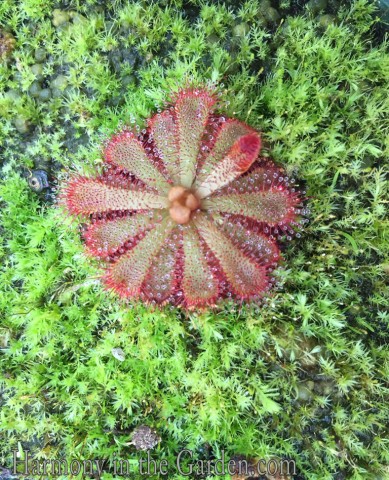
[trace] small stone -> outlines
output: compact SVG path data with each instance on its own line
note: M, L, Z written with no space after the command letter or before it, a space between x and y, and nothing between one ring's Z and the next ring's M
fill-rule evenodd
M53 98L58 98L62 96L63 94L63 92L57 88L55 88L51 87L51 93Z
M13 76L14 80L20 84L22 82L23 78L22 74L20 73L22 72L16 71Z
M307 8L314 14L316 14L326 9L327 5L327 0L310 0L307 4Z
M31 69L32 73L35 75L36 79L37 80L39 81L43 79L43 65L39 63L37 63L33 65L32 64Z
M136 82L136 77L134 75L130 74L129 75L125 75L122 79L122 84L123 86L127 86L131 84L135 84Z
M132 436L132 440L130 443L134 445L137 450L149 450L155 447L161 440L156 431L150 427L145 425L141 425L135 429Z
M214 45L219 43L220 39L216 34L209 34L206 40L208 45Z
M64 24L70 20L70 16L68 12L58 9L54 9L53 14L53 24L56 28L57 27Z
M47 53L45 49L43 48L37 48L35 52L35 60L39 63L43 62L46 58Z
M267 8L269 9L264 10L264 15L267 21L271 22L272 23L277 23L280 19L281 18L280 15L276 9L272 7Z
M335 24L336 22L336 18L334 15L328 14L323 14L325 15L320 15L318 20L321 27L326 28L330 25Z
M66 76L64 75L58 75L57 77L52 80L50 84L51 88L56 89L63 91L67 86L68 84L68 80Z
M266 9L271 7L271 1L269 0L261 0L259 4L259 9L262 10Z
M14 121L14 125L18 132L23 134L28 132L30 127L30 125L28 121L25 117L21 116L17 116Z
M77 12L71 11L70 13L69 11L69 16L70 16L74 24L84 24L88 22L87 18Z
M122 362L125 360L125 354L123 350L119 347L111 349L111 352L114 358Z
M38 169L40 170L34 170L31 172L31 176L28 178L28 182L29 186L34 192L39 193L41 192L45 189L49 187L48 176L46 171L44 170Z
M38 98L42 100L43 101L48 101L51 97L51 90L48 88L44 89L42 89L39 93L39 94Z
M311 391L313 391L314 387L315 387L315 383L311 380L307 382L306 383L307 388Z
M322 382L321 384L321 388L323 395L328 396L335 391L334 383L330 381L331 382L326 381L328 382Z
M312 392L311 391L306 385L302 384L298 385L297 399L303 402L307 402L311 400L312 396Z
M256 25L260 27L266 27L268 22L264 15L262 13L256 17Z
M29 91L29 93L33 98L37 98L38 97L41 90L41 86L39 82L38 81L34 81L31 85L28 91Z
M248 34L249 30L249 25L246 23L240 23L233 28L233 35L237 37L243 37Z

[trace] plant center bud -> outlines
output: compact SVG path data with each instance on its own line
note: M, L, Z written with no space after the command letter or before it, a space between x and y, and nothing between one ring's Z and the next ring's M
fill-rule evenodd
M189 222L192 212L200 207L200 203L198 199L193 192L181 186L173 186L169 192L168 198L171 203L169 211L171 217L176 223L181 224L185 224Z

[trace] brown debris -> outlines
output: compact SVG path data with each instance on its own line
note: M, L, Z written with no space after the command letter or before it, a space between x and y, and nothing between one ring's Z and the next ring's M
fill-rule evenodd
M0 29L0 60L4 60L8 58L11 54L16 45L16 41L12 34L10 34L10 33Z

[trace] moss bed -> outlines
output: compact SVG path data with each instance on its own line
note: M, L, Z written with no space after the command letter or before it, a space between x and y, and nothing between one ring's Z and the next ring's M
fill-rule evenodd
M106 459L102 479L122 478L113 471L114 458L129 459L133 470L129 478L147 478L137 470L139 457L146 455L130 444L132 431L142 424L155 428L161 439L150 456L169 465L168 479L189 478L175 469L178 453L184 449L193 451L193 461L233 457L294 459L297 480L387 479L389 474L388 410L388 165L389 57L379 4L367 1L280 1L212 2L208 0L139 2L106 1L3 0L0 5L0 210L0 479L24 478L20 461L17 473L13 473L13 450L28 451L33 458ZM151 309L139 303L125 304L100 286L98 265L85 256L78 226L64 217L56 206L56 188L71 171L90 172L101 161L100 142L120 126L143 122L186 77L197 83L217 81L229 113L263 132L265 155L282 164L306 192L311 213L300 238L284 242L284 265L278 272L277 290L259 307L228 304L216 311L186 313L173 308ZM38 169L48 173L48 186L39 193L31 180ZM27 478L46 478L31 471ZM211 473L208 478L231 478ZM60 478L82 478L79 473Z

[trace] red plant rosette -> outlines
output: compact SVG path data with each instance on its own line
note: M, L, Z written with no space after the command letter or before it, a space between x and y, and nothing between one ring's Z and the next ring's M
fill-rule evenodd
M68 182L64 195L67 208L71 214L86 217L90 223L84 234L87 249L93 255L107 261L108 267L104 279L105 284L123 297L140 299L157 304L171 303L189 308L212 306L220 299L259 300L271 286L271 272L281 259L277 239L280 234L290 235L298 222L301 197L285 179L282 170L269 161L260 158L261 138L258 132L241 121L216 114L217 96L207 89L188 88L180 91L166 110L152 117L143 133L138 134L126 129L116 134L107 143L104 151L105 171L93 178L75 176Z

